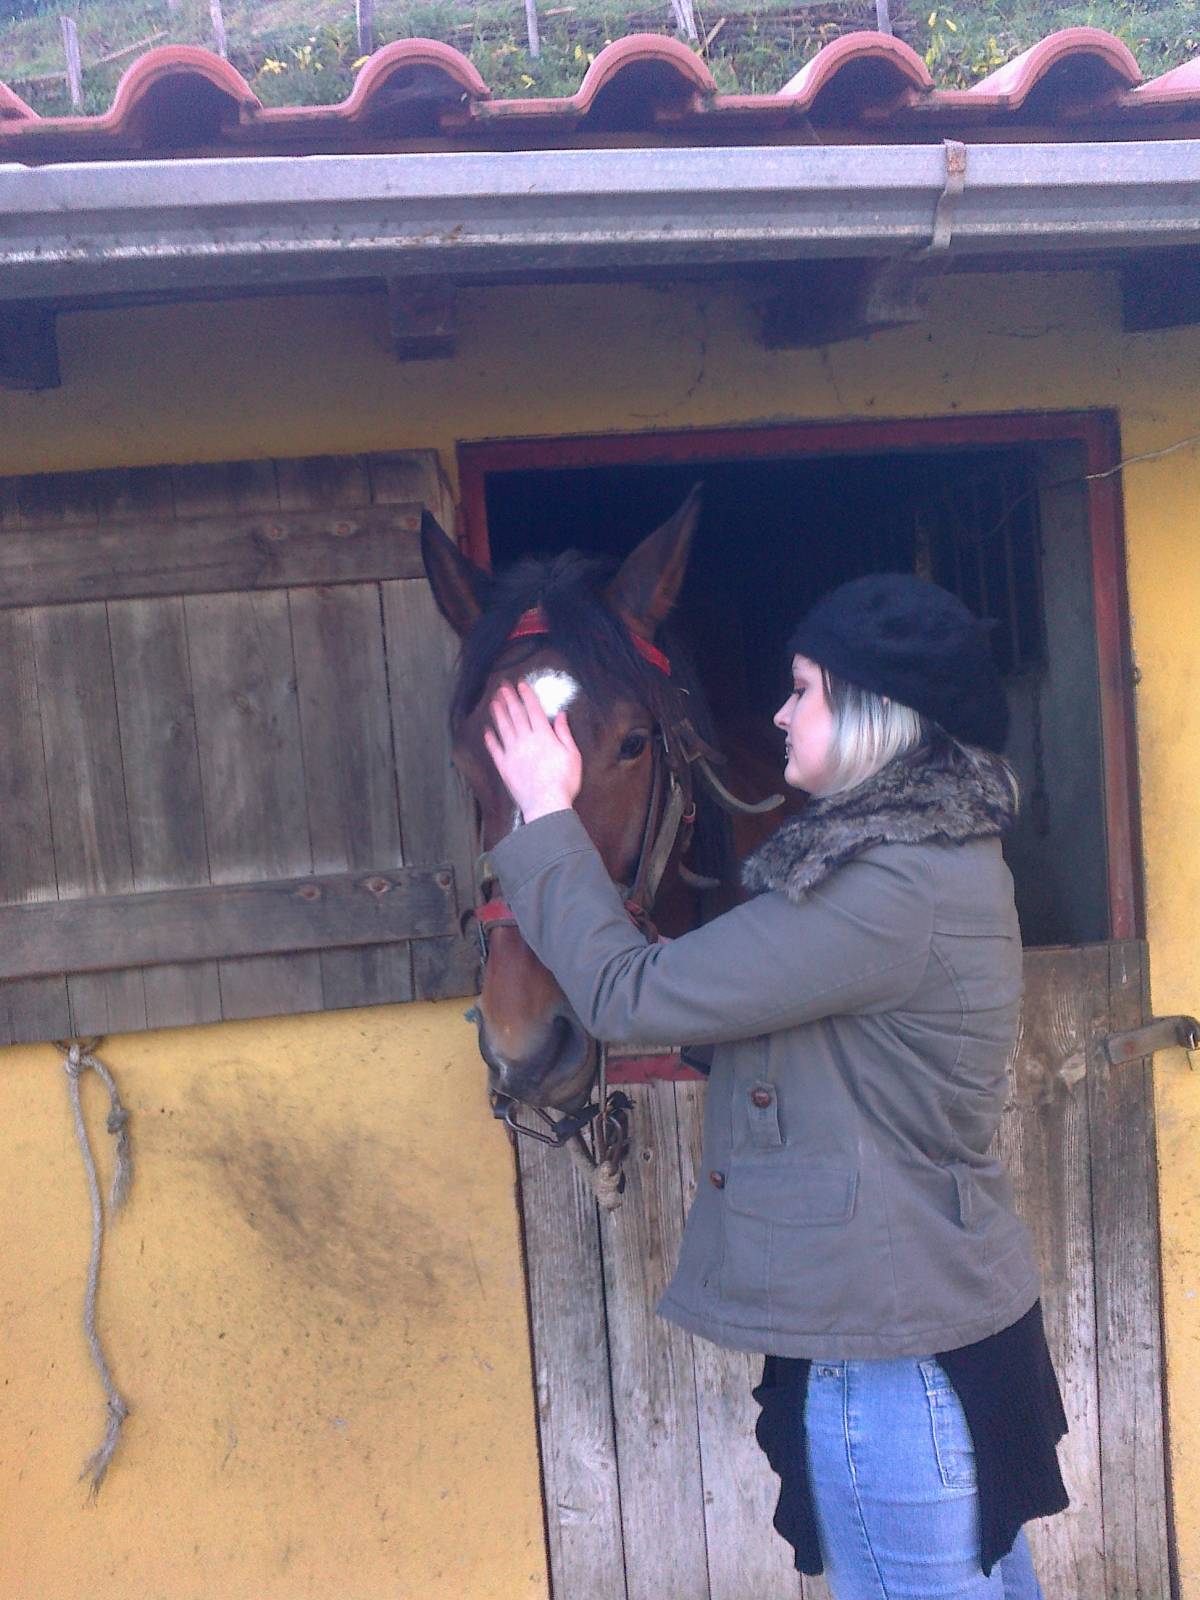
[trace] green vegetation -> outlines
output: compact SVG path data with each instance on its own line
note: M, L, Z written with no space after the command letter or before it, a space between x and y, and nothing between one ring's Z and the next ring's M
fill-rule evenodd
M595 54L613 39L635 31L671 31L669 5L628 0L539 0L542 54L535 60L528 51L522 0L376 0L376 42L417 35L446 40L471 58L497 96L573 94ZM892 0L894 31L926 58L936 82L947 87L967 86L1054 29L1083 23L1107 29L1128 43L1148 78L1200 53L1200 13L1195 0L1100 0L1056 4L1049 0L996 0L991 5L958 0ZM106 110L120 75L140 50L94 65L128 46L183 42L213 46L208 0L0 0L0 76L44 115L69 111L63 69L60 14L73 14L78 25L84 66L85 111ZM353 0L223 0L230 58L267 104L322 103L342 99L352 83L358 55ZM700 50L723 91L770 92L782 86L823 44L848 31L875 26L874 0L695 0Z

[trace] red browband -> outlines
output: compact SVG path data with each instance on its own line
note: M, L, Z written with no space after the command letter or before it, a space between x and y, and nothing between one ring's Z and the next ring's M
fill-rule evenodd
M548 634L549 628L544 614L540 606L525 611L518 619L508 637L510 641L520 638ZM632 630L628 629L629 638L636 651L648 662L666 675L671 676L671 665L666 655Z

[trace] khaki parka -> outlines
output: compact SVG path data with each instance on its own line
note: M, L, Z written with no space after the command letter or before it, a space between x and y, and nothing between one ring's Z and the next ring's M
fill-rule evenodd
M674 1276L658 1308L665 1318L721 1345L749 1351L820 1359L921 1357L973 1343L1011 1325L1034 1304L1040 1289L1030 1237L1015 1211L1009 1178L990 1148L1005 1102L1021 997L1021 949L1011 881L997 837L870 843L796 896L774 888L670 943L649 944L633 925L578 816L568 809L518 827L489 853L529 947L553 972L586 1029L602 1041L713 1047L705 1113L703 1167Z

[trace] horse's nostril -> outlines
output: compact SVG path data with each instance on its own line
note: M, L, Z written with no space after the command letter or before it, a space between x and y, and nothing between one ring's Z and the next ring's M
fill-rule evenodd
M585 1100L590 1085L592 1060L591 1041L576 1018L569 1012L557 1011L550 1017L537 1038L529 1041L518 1053L501 1050L485 1025L480 1032L480 1052L489 1065L489 1089L531 1105L573 1110Z

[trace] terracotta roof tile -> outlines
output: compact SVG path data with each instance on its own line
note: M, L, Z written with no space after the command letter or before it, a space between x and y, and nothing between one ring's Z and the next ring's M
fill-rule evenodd
M777 93L721 95L703 59L683 43L664 34L636 34L614 41L596 56L576 93L562 98L496 99L473 63L441 41L407 39L386 45L366 60L347 99L332 105L264 108L248 83L227 61L198 47L172 46L151 50L134 62L120 81L108 112L92 117L42 117L0 82L0 159L32 162L99 159L130 155L206 154L435 147L543 146L633 132L732 143L751 137L889 140L950 136L1017 137L1033 123L1069 137L1140 138L1148 123L1169 122L1172 137L1200 129L1200 57L1143 84L1136 59L1121 41L1100 29L1079 27L1056 31L967 90L938 90L918 54L897 38L865 30L834 39Z
M1141 85L1131 94L1130 99L1144 105L1159 104L1186 108L1189 104L1194 108L1200 105L1200 56Z
M823 92L839 78L868 66L884 67L883 80L894 83L897 97L933 91L934 85L925 62L912 48L894 36L864 31L842 36L821 49L816 56L779 91L780 95L792 98L797 109L809 110Z
M337 109L348 119L352 120L367 113L372 103L380 100L387 92L423 74L427 81L442 78L448 96L475 101L490 99L491 91L472 62L459 51L442 42L412 37L394 42L375 51L359 71L350 94Z
M1061 30L1046 37L974 85L967 93L993 100L998 108L1018 109L1051 72L1085 74L1099 64L1104 79L1116 89L1129 89L1141 83L1142 76L1135 57L1123 42L1101 29L1081 26Z

